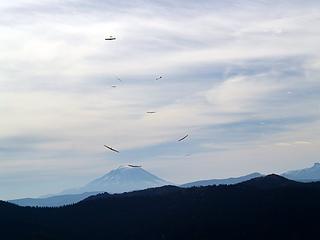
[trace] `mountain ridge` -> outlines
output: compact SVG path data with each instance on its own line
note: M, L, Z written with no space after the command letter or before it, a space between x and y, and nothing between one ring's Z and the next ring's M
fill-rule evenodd
M59 206L76 203L96 194L106 192L111 193L119 193L135 191L167 185L174 185L172 183L162 179L144 170L141 166L131 165L121 166L112 170L100 177L93 180L81 188L62 191L61 193L39 198L29 198L9 200L9 201L22 206ZM259 177L266 176L256 172L244 176L221 179L216 179L202 180L183 184L178 186L186 188L193 187L197 187L215 185L229 185L236 184ZM280 175L289 179L300 182L315 182L320 181L320 163L313 163L315 164L311 167L298 170L288 171ZM122 173L130 171L142 173L144 179L149 180L145 182L141 181L138 185L134 184L131 185L124 182L132 183L137 176L133 176L133 178L127 179ZM310 170L313 175L310 180L308 178ZM117 184L121 185L121 181L123 183L120 189L117 189ZM117 176L120 171L121 172L122 177ZM110 178L113 183L109 185ZM67 198L69 195L70 199ZM87 193L91 194L86 195Z
M320 181L320 163L316 162L317 163L314 163L312 167L295 170L288 171L281 174L278 176L282 176L288 179L300 182L316 182ZM249 180L257 177L268 176L262 174L258 172L253 173L242 176L218 179L214 179L202 180L185 183L180 185L182 187L207 186L212 185L224 185L235 184Z
M21 206L40 207L57 207L66 205L73 204L89 197L90 196L99 194L101 192L87 192L80 194L76 194L60 195L43 198L26 198L9 200L8 202L11 203Z
M292 181L276 175L267 175L267 176L234 185L227 185L185 188L181 188L174 186L166 186L138 191L99 197L90 201L82 201L76 204L58 208L27 208L10 205L0 206L0 225L2 229L1 236L5 239L15 240L28 239L68 240L73 239L81 240L90 239L94 240L113 239L127 240L132 239L146 240L181 239L188 240L211 239L288 239L314 239L318 234L318 230L320 209L319 205L320 197L320 183L301 183L291 185ZM262 187L270 184L274 187Z
M186 183L179 186L183 187L193 187L200 186L219 185L224 185L235 184L254 178L262 176L264 176L256 171L255 173L253 173L238 177L233 177L222 179L216 179L202 180Z

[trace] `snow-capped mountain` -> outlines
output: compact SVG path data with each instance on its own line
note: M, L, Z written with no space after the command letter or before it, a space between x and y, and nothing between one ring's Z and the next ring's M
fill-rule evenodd
M64 191L60 194L77 194L87 192L98 192L119 193L150 188L154 187L158 187L166 185L171 185L173 184L160 178L152 174L145 170L141 167L126 165L128 166L121 166L118 168L113 170L101 177L94 180L90 182L86 185L80 188L76 189L72 189Z
M132 191L137 190L141 190L149 188L158 187L166 185L171 185L173 184L160 178L150 173L139 166L128 165L126 166L121 166L118 168L113 170L101 177L94 180L90 182L86 185L82 187L76 189L72 189L66 190L58 194L47 196L49 197L35 198L17 199L9 201L18 205L23 206L45 206L49 207L56 206L61 206L75 203L80 201L90 196L100 193L104 192L111 193L120 193Z
M298 181L307 182L316 181L320 181L320 163L316 163L311 167L298 170L289 171L282 174L282 176L283 176L289 179Z

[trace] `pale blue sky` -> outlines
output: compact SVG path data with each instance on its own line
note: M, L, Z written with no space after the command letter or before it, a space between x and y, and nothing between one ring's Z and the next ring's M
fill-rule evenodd
M13 0L7 3L0 3L0 199L37 196L80 186L112 169L124 164L142 164L144 168L169 181L180 183L203 179L235 176L256 171L264 173L279 172L295 168L306 167L319 160L320 138L320 5L319 1L279 0L173 1L53 0L40 1L30 0ZM120 150L120 155L105 150L104 143ZM108 42L103 39L111 34L118 40ZM188 133L189 137L183 143L175 141ZM146 115L145 111L157 111L155 115ZM162 80L154 81L161 74Z

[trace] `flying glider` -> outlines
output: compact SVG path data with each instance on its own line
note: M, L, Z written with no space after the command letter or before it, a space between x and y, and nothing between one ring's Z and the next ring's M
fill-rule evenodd
M188 137L189 135L188 134L186 135L177 141L182 141Z
M106 145L103 146L105 147L112 151L119 153L119 151L113 148Z
M116 38L112 36L108 36L110 37L105 38L105 40L116 40Z
M142 166L140 165L129 165L131 164L127 165L134 168L140 168Z

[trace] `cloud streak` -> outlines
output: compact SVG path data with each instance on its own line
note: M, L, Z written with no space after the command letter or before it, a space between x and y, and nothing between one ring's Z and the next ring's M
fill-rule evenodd
M256 166L255 162L245 162L250 155L249 147L262 154L264 145L280 154L278 143L287 143L300 149L314 149L318 144L319 126L320 58L319 54L320 28L319 2L315 1L252 1L198 1L196 5L191 1L114 1L50 0L44 1L17 0L1 4L0 29L0 109L1 113L0 136L1 149L0 168L6 180L21 179L14 171L20 163L24 165L26 177L30 176L30 184L36 182L34 175L41 171L50 173L54 180L70 169L76 177L81 173L84 178L94 177L118 165L133 161L143 164L174 181L184 181L175 177L174 170L165 171L167 167L180 168L186 154L192 154L188 159L190 166L183 169L195 177L190 169L196 168L199 178L215 177L205 170L219 166L222 173L238 175L246 170L239 165L235 171L228 170L227 164L239 157L239 162L244 161L248 171ZM273 163L275 169L297 167L298 160L291 162L289 152L283 153L283 163ZM33 186L15 195L7 190L0 198L23 196L42 193ZM115 157L104 151L103 144L117 146L124 153L122 157ZM171 147L172 139L190 133L190 143ZM67 176L63 179L69 187L81 180ZM117 36L117 41L107 42L103 39L109 35ZM261 169L269 169L266 161L262 161ZM146 115L145 111L157 111L152 116ZM199 167L195 168L196 161L203 158ZM155 81L156 77L162 75L162 80ZM315 160L316 155L309 155L311 160ZM58 190L51 183L51 189Z

